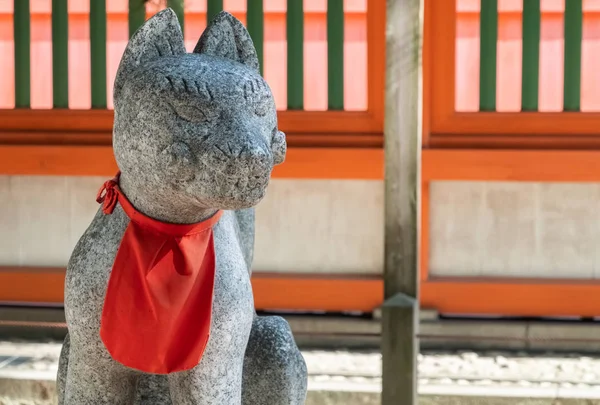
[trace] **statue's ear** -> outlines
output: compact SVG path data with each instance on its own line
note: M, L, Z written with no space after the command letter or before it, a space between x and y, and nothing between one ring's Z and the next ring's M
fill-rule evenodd
M247 30L240 21L228 12L222 11L210 23L201 36L194 50L194 53L199 53L227 58L243 64L259 72L259 62L254 44Z
M186 54L182 32L175 12L172 9L168 8L159 12L149 19L134 33L127 46L123 55L116 75L113 92L115 101L118 99L121 90L129 75L140 66L162 57Z

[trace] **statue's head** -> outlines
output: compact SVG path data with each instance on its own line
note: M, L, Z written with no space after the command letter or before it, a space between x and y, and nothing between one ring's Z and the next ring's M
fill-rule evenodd
M149 19L131 38L120 63L114 86L115 117L113 143L116 160L123 176L133 178L148 190L159 189L200 208L239 209L255 206L265 194L273 166L284 161L286 149L285 135L278 130L275 103L269 87L260 74L256 51L246 28L230 13L222 12L209 24L192 53L186 53L182 33L175 13L167 8Z

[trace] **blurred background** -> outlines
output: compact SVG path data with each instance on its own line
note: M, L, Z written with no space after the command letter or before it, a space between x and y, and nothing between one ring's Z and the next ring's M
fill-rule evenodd
M383 143L386 47L386 0L0 0L0 334L7 342L0 346L0 395L2 399L2 370L31 358L49 358L42 368L52 374L54 354L65 331L62 309L64 270L72 249L98 209L94 196L101 183L117 171L111 148L113 79L129 37L147 18L168 5L178 13L188 51L192 50L208 20L223 8L248 25L279 110L279 126L288 136L289 152L285 164L276 168L266 199L257 207L256 242L253 282L257 310L286 315L298 341L316 365L333 364L316 373L312 384L345 404L358 403L341 395L362 378L370 384L362 393L378 392L379 371L364 371L380 360L373 352L380 343L380 307L384 300L384 160ZM421 198L419 264L421 319L419 335L425 354L421 357L422 385L440 387L426 392L451 397L442 387L471 386L482 381L510 381L517 387L550 387L552 401L563 384L600 386L600 365L586 359L600 348L600 282L600 99L600 0L423 0ZM14 339L55 340L44 353ZM532 352L544 352L531 374L519 375ZM542 372L570 360L581 373ZM331 354L343 349L350 368L341 371L332 366L346 362ZM547 351L589 353L568 360Z

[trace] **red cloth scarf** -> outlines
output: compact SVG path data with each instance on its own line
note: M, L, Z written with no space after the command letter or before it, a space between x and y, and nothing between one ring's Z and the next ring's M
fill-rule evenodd
M100 336L108 351L115 360L128 367L149 373L164 374L191 369L199 363L208 341L210 330L215 272L215 253L212 227L216 224L223 212L218 212L208 220L195 224L183 225L160 222L146 216L135 209L118 187L119 174L115 179L105 182L98 194L97 201L103 204L103 212L110 215L118 202L131 220L125 231L113 265L106 293L101 320Z

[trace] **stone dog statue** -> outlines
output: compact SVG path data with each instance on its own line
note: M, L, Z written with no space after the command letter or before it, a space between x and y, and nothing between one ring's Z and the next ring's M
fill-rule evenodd
M305 404L307 377L306 366L286 322L280 317L258 317L254 310L250 276L254 239L254 206L264 197L273 166L284 161L286 146L284 134L278 130L276 110L270 89L259 73L259 64L253 42L243 25L231 15L223 11L208 26L191 55L185 51L182 33L175 13L168 8L153 16L133 35L122 58L114 85L115 113L113 147L120 173L114 180L106 182L97 200L103 205L76 246L68 265L65 289L65 309L68 331L61 355L58 374L59 404L72 405L172 404L177 405L288 405Z

